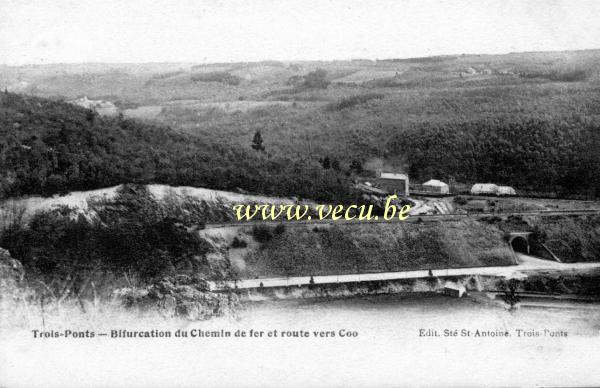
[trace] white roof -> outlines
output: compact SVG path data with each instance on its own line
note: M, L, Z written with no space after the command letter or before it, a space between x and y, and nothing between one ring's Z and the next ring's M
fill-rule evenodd
M435 186L444 187L448 186L447 184L441 181L433 179L432 179L422 184L424 185L431 186Z
M515 189L509 186L498 186L498 191L505 192L515 192Z
M388 173L382 172L380 176L380 178L385 179L391 179L404 180L408 180L408 176L406 174L396 173Z
M498 186L492 183L478 183L473 185L472 190L496 190Z

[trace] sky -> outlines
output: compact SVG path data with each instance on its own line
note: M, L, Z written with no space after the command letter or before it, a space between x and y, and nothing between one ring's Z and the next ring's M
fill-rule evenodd
M31 64L95 62L218 62L271 60L324 60L362 58L375 59L470 53L474 54L585 49L600 48L600 0L471 0L341 0L96 0L0 0L0 63L12 65Z

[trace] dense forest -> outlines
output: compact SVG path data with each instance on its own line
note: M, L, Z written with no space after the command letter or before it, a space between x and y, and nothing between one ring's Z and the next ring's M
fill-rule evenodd
M410 175L418 179L426 179L437 176L448 177L459 182L497 182L511 185L528 192L555 193L559 195L572 195L577 194L587 197L600 197L600 125L576 120L562 121L539 119L506 118L505 120L487 119L440 125L426 125L416 126L409 131L397 134L389 143L389 152L403 152L410 161Z
M238 147L206 137L178 133L165 126L158 126L121 117L102 117L89 110L61 102L3 92L1 97L0 114L0 198L32 194L48 195L76 190L85 190L125 183L162 183L172 185L186 185L228 190L244 189L251 192L329 200L350 200L354 197L344 173L333 169L324 169L318 161L308 155L304 158L269 155L263 146L253 148L252 137L248 138L246 145Z

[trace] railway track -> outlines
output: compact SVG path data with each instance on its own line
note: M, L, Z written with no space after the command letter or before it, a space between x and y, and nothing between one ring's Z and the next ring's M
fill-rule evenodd
M380 219L366 221L354 220L337 220L325 219L321 220L317 219L294 221L283 220L275 221L250 221L219 223L209 223L204 226L207 229L219 228L237 226L258 226L256 225L271 226L284 225L289 227L312 225L351 225L408 223L432 222L443 221L454 221L464 219L475 219L494 216L498 217L521 216L533 215L538 216L577 215L600 214L600 209L581 209L579 210L558 210L536 211L506 212L451 213L447 214L412 215L405 220L401 221L397 219L388 220Z
M566 272L572 273L574 272L583 273L600 268L600 262L564 263L560 263L527 257L523 261L523 255L520 255L521 261L518 265L478 267L426 269L391 272L382 272L329 275L301 276L229 280L208 282L209 288L214 291L222 291L234 289L254 289L332 284L356 283L378 281L389 281L407 279L417 279L444 278L462 276L497 276L507 278L520 277L525 274L530 275L551 272L557 273Z

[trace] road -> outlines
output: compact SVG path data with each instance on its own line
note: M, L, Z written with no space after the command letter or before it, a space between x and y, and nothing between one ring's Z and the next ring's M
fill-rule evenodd
M434 277L481 275L509 277L523 277L530 273L550 271L554 272L583 271L594 269L600 269L600 262L586 263L562 263L540 259L517 253L518 265L508 266L478 267L442 269L435 269L431 271ZM426 278L430 276L428 269L411 271L353 274L312 276L313 284L354 283L359 282ZM242 289L270 288L277 287L302 286L311 284L311 276L301 276L299 277L287 277L252 279L248 279L233 281L208 282L211 290L224 290L233 288Z

